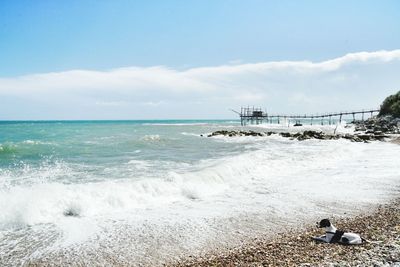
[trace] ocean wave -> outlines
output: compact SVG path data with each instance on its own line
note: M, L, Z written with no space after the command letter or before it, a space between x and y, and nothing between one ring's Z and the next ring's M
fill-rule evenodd
M13 187L24 186L30 186L36 184L42 184L56 181L72 183L71 179L75 176L79 176L83 172L79 172L76 167L73 168L63 161L61 160L55 160L51 158L43 158L42 162L38 166L29 164L21 161L12 165L12 169L8 168L0 169L0 190L5 190Z
M6 155L13 154L17 152L17 146L13 144L0 144L0 155Z
M175 170L171 168L161 176L156 178L128 179L80 184L64 184L56 182L54 178L63 173L72 171L61 164L58 168L44 168L34 174L30 173L30 177L41 177L44 182L3 188L0 192L0 224L5 225L20 224L53 223L63 217L65 212L73 206L75 210L80 209L79 216L97 216L117 212L132 213L135 209L155 207L172 203L178 201L205 200L215 195L228 193L229 197L233 197L232 190L242 192L234 197L238 199L247 198L257 190L265 192L276 190L283 192L289 188L293 189L293 185L312 182L314 190L313 194L325 198L333 196L324 192L324 188L332 182L345 182L350 185L365 179L366 173L360 171L354 175L354 170L344 168L358 157L364 161L370 161L365 155L359 144L350 144L337 141L331 143L326 147L317 142L311 142L299 144L294 142L287 148L278 143L272 143L263 149L249 152L216 160L206 160L201 162L191 170ZM148 169L155 166L144 161L132 160L126 163L144 169ZM331 179L322 184L318 180L329 174ZM298 191L307 192L307 187L299 186ZM383 157L381 152L381 160L389 157ZM298 177L308 176L307 179ZM371 180L376 179L370 175ZM26 172L32 171L27 168Z
M35 154L39 154L39 147L35 147L38 145L55 145L55 143L35 140L23 140L25 141L15 142L9 142L1 144L0 145L0 155L14 155L20 153L18 154L24 155Z
M156 134L154 135L146 135L141 138L141 140L151 142L156 142L161 141L161 139L160 135Z
M136 168L140 170L146 170L150 168L152 166L151 161L139 160L129 160L127 164L128 165L134 166Z
M30 175L20 173L21 179L25 176L38 178L43 183L30 183L24 182L18 185L4 187L0 188L0 208L2 212L0 216L0 229L10 229L45 223L52 223L57 225L65 219L66 215L71 215L82 218L104 216L113 218L111 214L122 213L128 215L134 215L136 209L148 209L154 207L164 206L172 203L199 200L218 193L225 189L223 170L214 169L208 170L206 166L199 166L200 170L194 172L170 171L165 173L163 177L140 179L129 179L80 184L65 184L57 182L52 179L45 182L46 178L58 176L58 172L67 173L71 171L60 168L41 168L41 173L36 170L32 170L28 166L24 171ZM154 164L140 160L130 160L127 164L143 170L150 169Z
M139 175L116 180L119 170L125 170L142 166L145 173L152 172L160 166L160 162L133 159L106 173L115 177L105 177L102 181L79 183L63 183L50 178L41 183L22 184L0 188L0 230L31 229L31 226L52 225L61 232L61 240L70 242L85 242L90 236L94 239L111 236L110 231L122 229L109 244L126 244L130 242L115 242L119 238L123 239L129 232L132 236L132 240L151 242L167 235L179 236L183 233L179 223L184 222L187 232L192 233L199 229L206 231L218 228L218 232L229 231L236 228L219 229L217 221L223 217L234 221L238 218L244 218L246 227L251 231L260 225L251 225L251 218L256 214L266 220L278 225L284 221L286 226L288 213L294 219L317 213L329 214L343 212L347 206L353 208L360 204L369 204L389 198L395 191L400 178L397 157L400 147L392 144L384 143L359 144L338 140L330 142L319 142L315 139L304 142L292 142L272 139L256 142L260 147L238 155L233 155L211 160L203 160L184 168L177 163L173 163L165 170L156 172L158 176L150 177ZM138 226L152 224L152 229L145 227L140 231L124 231L124 225ZM340 209L332 212L332 207L340 202ZM211 224L203 225L205 217L210 219ZM190 233L185 240L180 242L192 241ZM112 228L105 228L108 222L112 222ZM27 170L33 177L35 170ZM128 251L135 251L130 246ZM173 229L165 227L169 224ZM59 170L69 172L74 170ZM204 231L204 236L210 236ZM85 175L83 171L78 175Z
M27 139L29 140L25 140L21 142L22 144L35 145L52 145L55 144L51 142L47 142L36 140L31 140Z

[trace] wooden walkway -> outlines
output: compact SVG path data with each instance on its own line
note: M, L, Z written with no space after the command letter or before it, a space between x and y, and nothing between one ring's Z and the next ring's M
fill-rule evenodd
M380 109L372 109L352 111L348 111L336 112L320 114L306 115L291 115L269 114L265 111L263 111L259 108L242 107L240 112L232 110L240 116L241 125L252 124L260 124L265 122L270 123L280 123L281 119L286 121L295 120L296 123L300 124L300 122L308 119L312 126L314 120L319 120L323 126L325 120L326 123L332 124L334 119L340 123L345 116L352 116L354 122L357 115L361 114L361 120L363 120L366 114L372 117L374 113L379 113Z

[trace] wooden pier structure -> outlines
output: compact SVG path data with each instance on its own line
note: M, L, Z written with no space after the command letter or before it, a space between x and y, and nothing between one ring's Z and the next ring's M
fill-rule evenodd
M261 124L265 122L268 123L276 123L280 124L281 121L290 122L290 120L294 120L297 125L299 125L307 119L312 126L314 121L320 121L321 125L324 125L324 122L330 125L334 123L335 118L337 122L341 123L345 116L352 116L353 121L357 120L356 119L356 115L361 115L361 120L364 121L366 115L370 115L371 118L374 113L379 113L380 109L372 109L352 111L347 111L327 113L322 114L306 115L289 115L269 114L265 111L260 108L248 107L242 107L240 112L232 110L240 116L241 124L243 126L249 124Z

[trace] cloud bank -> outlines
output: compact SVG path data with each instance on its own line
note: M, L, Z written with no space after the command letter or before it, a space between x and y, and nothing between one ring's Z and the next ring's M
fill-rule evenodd
M301 61L280 61L193 68L185 70L177 70L163 66L118 68L106 71L76 70L0 78L0 119L139 119L196 118L231 118L235 116L228 109L248 105L260 106L273 113L311 113L363 108L377 107L384 97L400 89L400 49L390 51L360 52L321 62Z

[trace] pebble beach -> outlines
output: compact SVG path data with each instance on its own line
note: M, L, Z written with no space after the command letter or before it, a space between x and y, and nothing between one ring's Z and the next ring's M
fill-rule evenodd
M358 233L367 241L361 245L349 246L334 244L317 243L310 238L322 234L322 230L311 225L307 228L299 230L292 230L282 233L271 239L265 238L255 239L251 242L227 251L220 251L199 257L191 258L172 264L172 266L400 266L400 198L388 204L376 206L373 210L350 218L334 218L335 226L346 231Z

